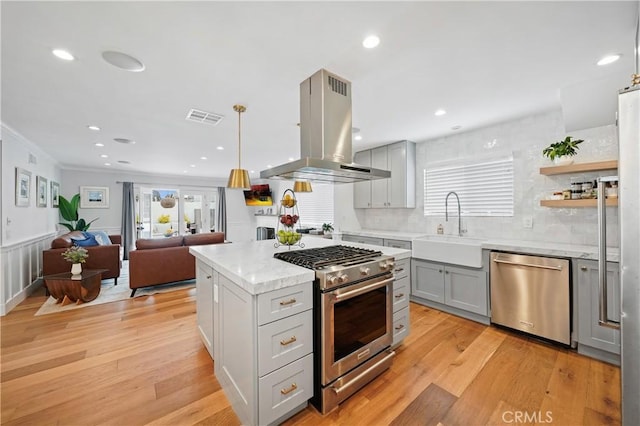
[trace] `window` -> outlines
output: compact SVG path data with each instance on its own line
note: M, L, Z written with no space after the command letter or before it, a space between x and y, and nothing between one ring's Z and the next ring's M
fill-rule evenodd
M445 199L449 192L454 191L459 195L462 216L513 216L514 210L513 157L503 159L472 163L432 167L424 170L424 216L443 216L445 212ZM449 212L457 213L452 209L457 209L455 197L451 196L449 200Z
M312 188L313 192L307 193L296 193L297 202L300 218L301 227L306 228L308 227L321 228L323 223L333 223L334 201L334 193L332 184L323 184L312 182Z

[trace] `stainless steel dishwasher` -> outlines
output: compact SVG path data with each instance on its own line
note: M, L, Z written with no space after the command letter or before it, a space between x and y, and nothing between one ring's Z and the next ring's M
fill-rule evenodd
M570 277L569 273L570 263L568 259L563 259L497 252L491 252L490 277L491 307L491 322L565 344L570 346L571 330Z

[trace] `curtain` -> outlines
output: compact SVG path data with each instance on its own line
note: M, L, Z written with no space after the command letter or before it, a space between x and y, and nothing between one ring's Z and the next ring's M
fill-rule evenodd
M124 250L123 260L128 260L129 251L133 249L135 238L135 199L133 182L123 182L122 222L121 220L122 226L121 232L122 236L122 242Z
M226 195L224 187L218 187L218 208L217 217L218 231L224 233L226 238L227 223L226 212Z

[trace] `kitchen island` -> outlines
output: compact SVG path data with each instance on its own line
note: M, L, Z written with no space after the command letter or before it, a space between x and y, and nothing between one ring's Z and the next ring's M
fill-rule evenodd
M305 408L309 399L313 396L313 291L314 271L273 258L274 252L289 251L288 247L274 247L274 240L189 247L196 260L197 298L196 303L198 327L204 343L214 360L214 371L242 424L258 425L279 423ZM354 243L344 243L351 246L379 250L400 260L410 258L411 250L371 246ZM329 239L302 238L306 248L317 248L340 244ZM294 245L291 250L302 249Z

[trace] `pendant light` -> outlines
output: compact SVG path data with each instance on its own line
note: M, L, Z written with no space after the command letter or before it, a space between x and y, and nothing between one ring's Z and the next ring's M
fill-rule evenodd
M251 185L250 184L249 175L247 170L241 168L241 114L246 111L246 107L242 105L234 105L233 107L234 111L238 112L238 168L231 170L227 186L227 188L238 189L250 189Z
M294 186L293 191L297 193L300 192L312 192L312 187L310 182L308 181L300 181L296 180L295 182L294 180Z

